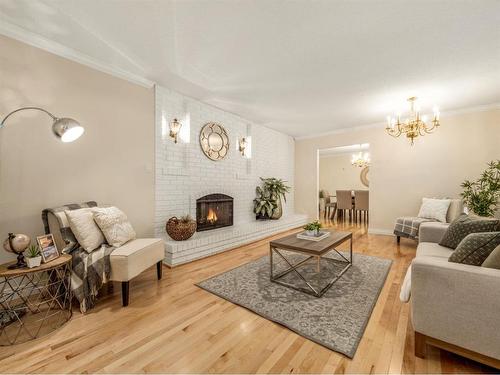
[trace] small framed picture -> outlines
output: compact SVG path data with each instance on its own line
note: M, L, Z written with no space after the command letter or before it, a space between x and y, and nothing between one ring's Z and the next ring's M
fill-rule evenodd
M46 263L59 257L59 253L58 251L52 234L46 234L48 235L38 236L37 241L40 248L41 255L44 263Z

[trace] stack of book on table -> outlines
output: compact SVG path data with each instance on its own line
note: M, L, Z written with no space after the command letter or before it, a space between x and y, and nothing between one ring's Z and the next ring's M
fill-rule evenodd
M302 239L313 241L319 241L330 236L330 232L328 231L320 231L316 234L310 235L305 231L297 234L297 238Z

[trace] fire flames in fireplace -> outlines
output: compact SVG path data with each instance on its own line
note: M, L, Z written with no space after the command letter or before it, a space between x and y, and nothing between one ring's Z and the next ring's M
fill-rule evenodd
M196 200L196 211L197 231L202 231L215 229L233 225L233 198L223 194L217 193L215 194L211 194L201 197Z
M207 222L211 224L213 224L218 220L216 212L211 208L209 208L207 216Z

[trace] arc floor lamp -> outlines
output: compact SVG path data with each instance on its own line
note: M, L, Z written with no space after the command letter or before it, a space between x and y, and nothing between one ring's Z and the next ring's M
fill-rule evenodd
M25 110L36 110L44 112L52 118L53 122L52 126L52 130L55 136L63 142L67 143L72 142L79 138L84 132L84 128L75 120L70 118L60 118L55 116L49 112L41 108L37 107L22 107L11 112L4 117L0 124L0 129L2 129L5 125L6 120L12 115L17 112Z
M2 129L5 125L6 120L15 113L25 110L36 110L44 112L53 119L52 130L55 136L63 142L67 143L72 142L79 138L84 133L84 129L76 120L69 118L59 118L44 109L37 107L22 107L11 112L4 117L0 123L0 129ZM25 267L25 265L21 249L15 250L12 241L11 234L9 234L9 241L10 247L18 256L16 265L9 266L9 269ZM28 238L28 244L29 242L29 236Z

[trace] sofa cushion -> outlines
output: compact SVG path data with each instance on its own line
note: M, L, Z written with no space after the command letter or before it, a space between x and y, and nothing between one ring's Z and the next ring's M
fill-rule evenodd
M461 199L452 199L450 200L450 204L446 217L446 223L450 223L457 219L463 212L463 203Z
M451 255L449 259L450 262L460 263L478 266L481 266L490 254L500 243L500 232L483 232L481 233L472 233L466 236L460 243Z
M468 235L472 233L485 232L491 232L497 230L500 221L497 219L480 217L472 215L467 215L463 214L451 223L444 235L439 244L450 248L455 249L462 240Z
M104 236L94 220L91 208L83 208L75 210L66 210L65 213L71 229L77 240L84 250L89 253L101 246L105 241Z
M440 246L439 244L430 242L420 242L417 248L416 257L426 256L431 257L436 257L448 259L453 252L453 251L446 247Z
M420 225L419 230L418 238L419 242L430 242L439 243L447 229L450 223L432 222L425 222Z
M116 248L110 255L111 271L111 280L118 281L128 281L164 258L164 243L162 239L148 238L142 238L133 240L120 247Z
M482 264L483 265L480 266L489 268L500 269L500 245L494 249Z
M446 222L446 216L450 205L451 199L441 199L427 198L423 198L421 207L417 216L421 218L433 219L442 222Z

